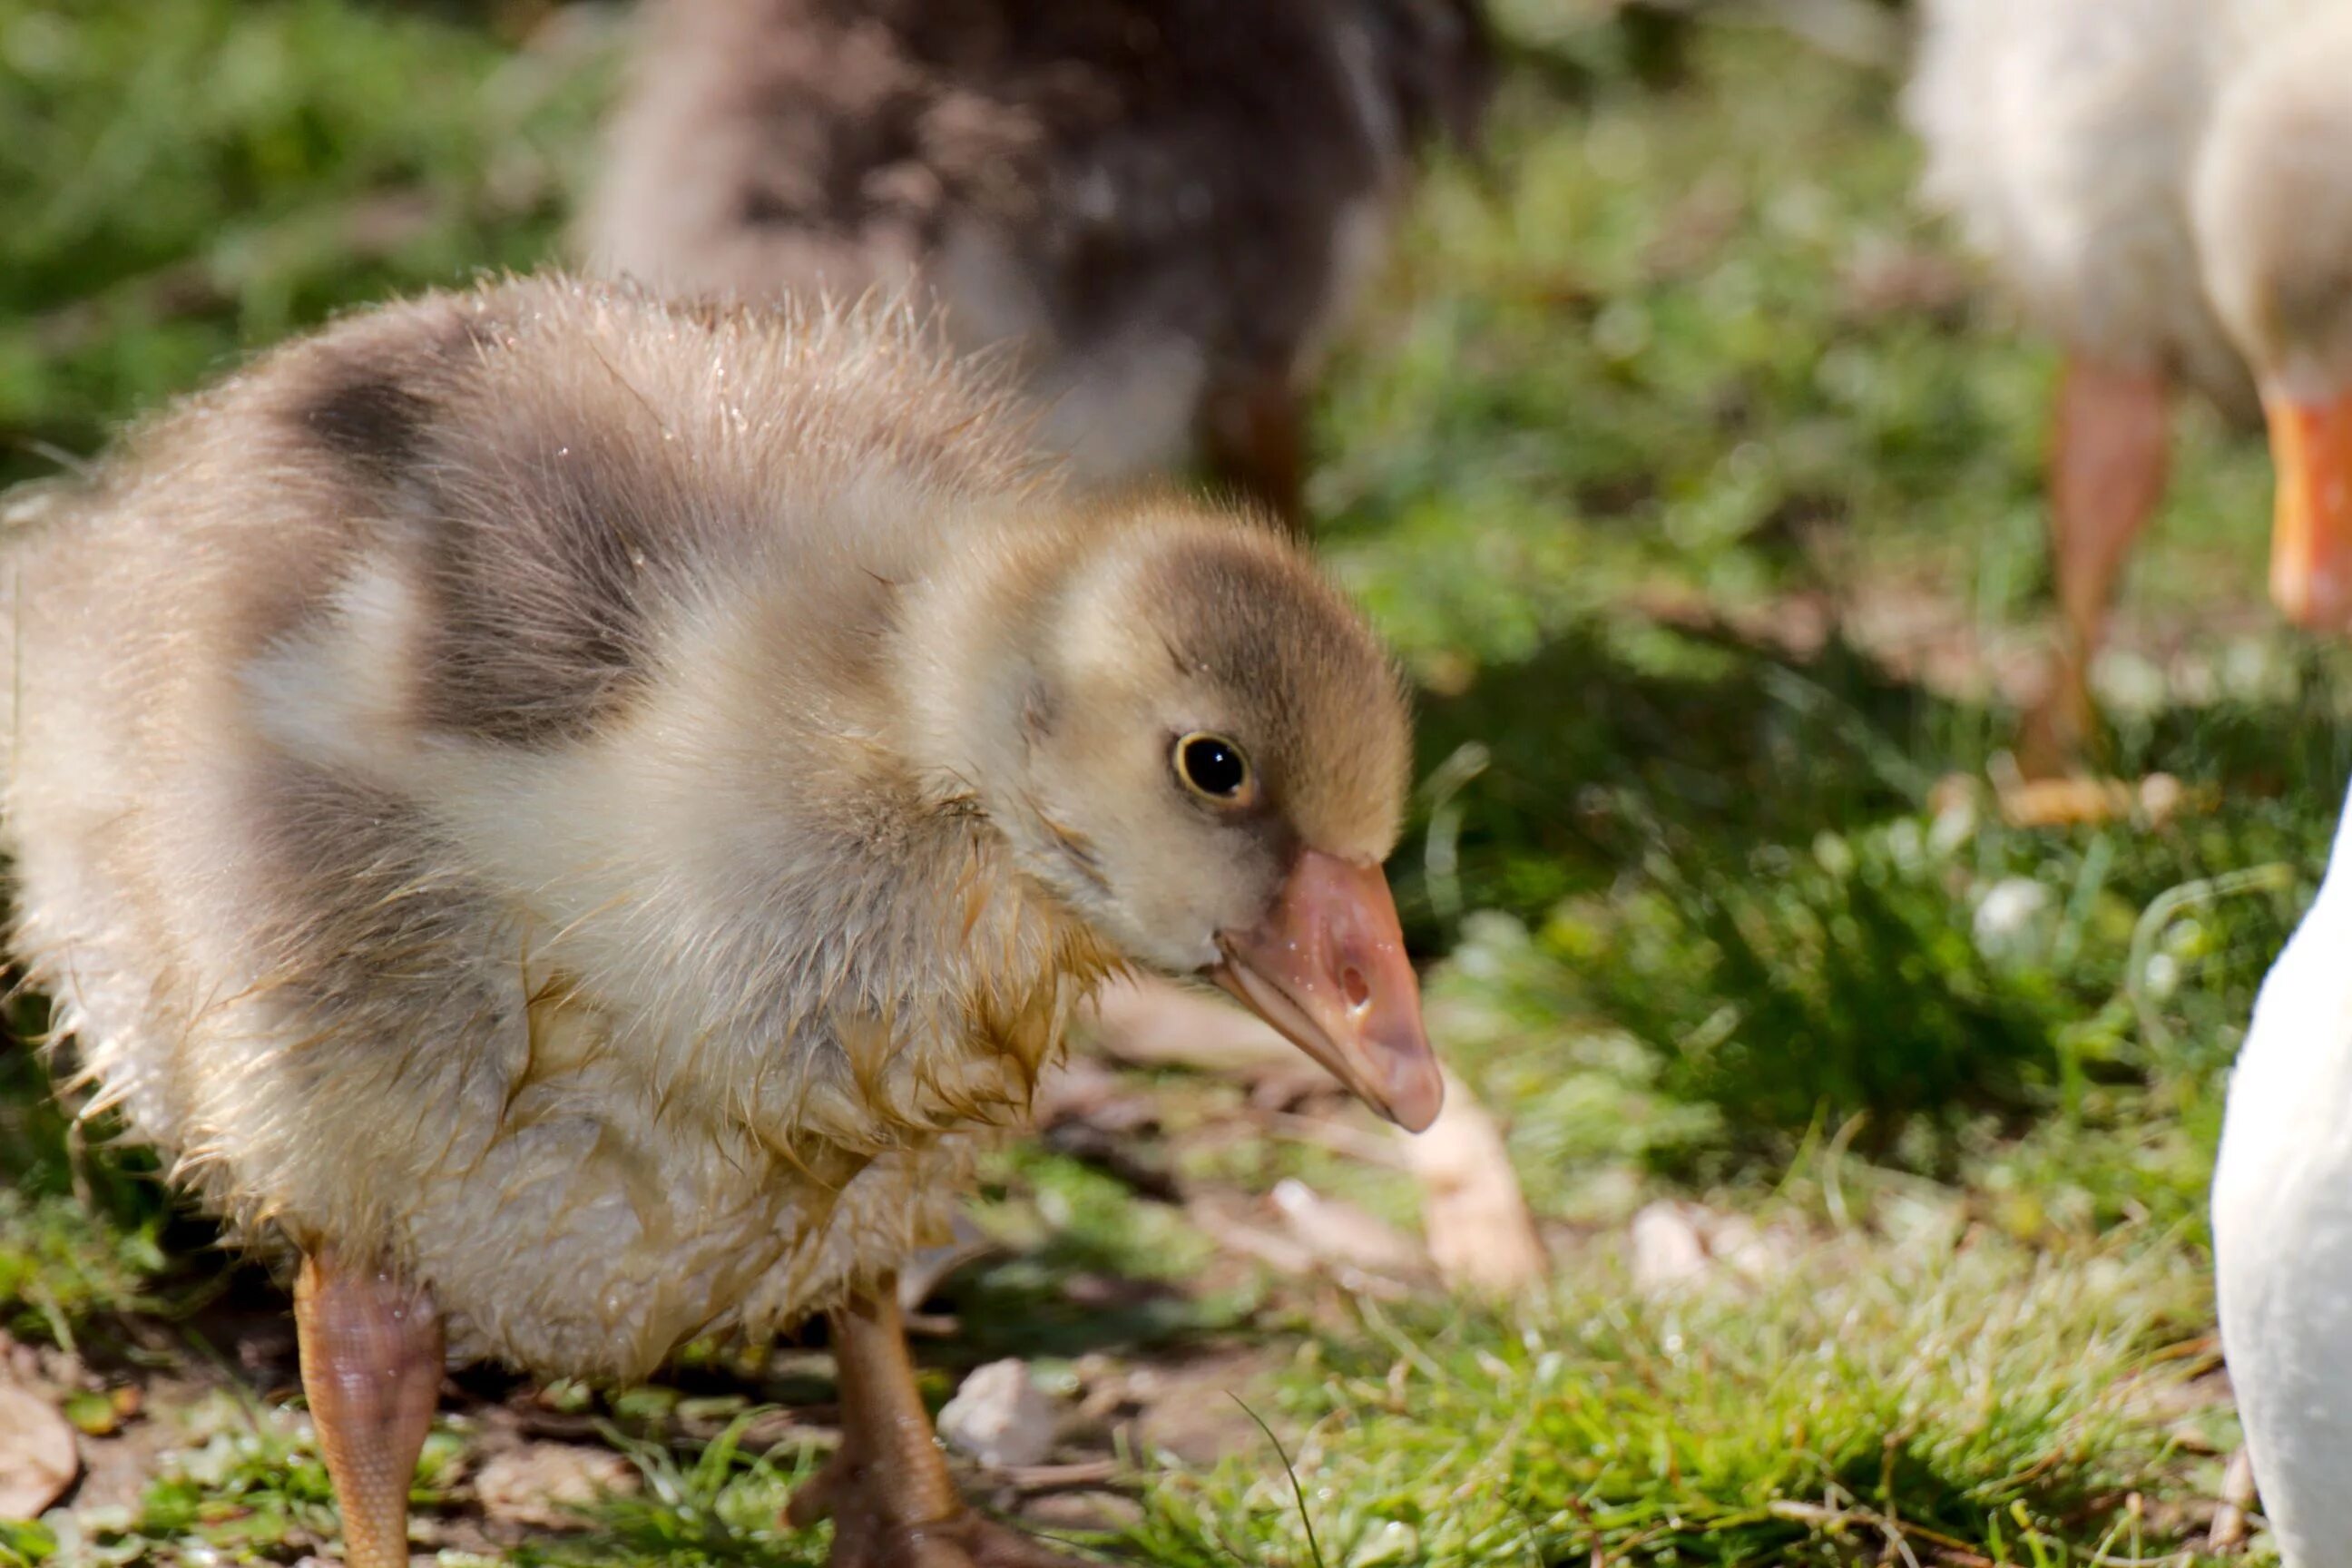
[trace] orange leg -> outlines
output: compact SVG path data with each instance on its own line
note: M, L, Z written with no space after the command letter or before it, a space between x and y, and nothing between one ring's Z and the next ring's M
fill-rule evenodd
M2088 675L2103 637L2116 584L2133 543L2160 502L2167 479L2168 439L2168 387L2160 374L2120 369L2071 355L2063 374L2053 429L2050 476L2053 550L2063 624L2052 689L2027 721L2021 759L2030 772L2053 773L2077 760L2096 728Z
M305 1258L297 1283L295 1307L303 1381L321 1449L342 1511L346 1563L352 1568L407 1568L406 1506L410 1485L436 1406L443 1369L443 1330L429 1295L381 1268L350 1267L330 1250Z
M1075 1560L1048 1551L1013 1531L978 1518L961 1501L935 1440L907 1350L895 1286L887 1282L872 1295L859 1298L832 1317L844 1419L843 1447L821 1472L794 1494L786 1515L790 1523L802 1528L829 1517L836 1528L829 1568L1084 1568Z
M1295 532L1304 534L1307 524L1303 492L1306 468L1304 420L1286 370L1222 382L1211 390L1202 406L1202 440L1206 457L1215 476L1272 513Z

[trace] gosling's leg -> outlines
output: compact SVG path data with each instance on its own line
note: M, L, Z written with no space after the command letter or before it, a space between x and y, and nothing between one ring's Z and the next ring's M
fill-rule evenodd
M1286 368L1222 379L1206 394L1202 411L1202 440L1213 475L1265 508L1296 533L1305 533L1307 522L1303 495L1306 463L1305 422Z
M787 1521L801 1528L831 1517L836 1531L829 1568L1084 1568L1075 1560L1048 1551L1013 1531L981 1519L961 1501L938 1447L908 1352L895 1284L886 1280L873 1294L860 1297L831 1317L843 1412L843 1446L824 1468L793 1495Z
M435 1410L444 1362L444 1332L437 1311L427 1292L377 1267L353 1265L329 1249L305 1258L296 1286L295 1307L303 1383L325 1462L340 1501L349 1568L407 1568L407 1506L410 1484Z
M2027 720L2020 760L2030 773L2048 775L2078 763L2096 727L2088 674L2103 637L2115 586L2134 541L2159 505L2167 479L2169 422L2167 384L2159 373L2123 370L2075 354L2063 366L2054 421L2049 478L2054 573L2063 621L2052 689Z

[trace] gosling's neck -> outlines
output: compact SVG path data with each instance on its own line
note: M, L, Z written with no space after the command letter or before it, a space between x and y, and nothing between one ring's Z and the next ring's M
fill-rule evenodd
M935 799L974 805L992 817L1009 822L1025 815L1024 780L1031 740L1051 719L1050 649L1069 589L1095 552L1098 531L1072 518L1031 516L998 519L970 529L933 570L904 592L890 636L887 664L895 698L896 748Z

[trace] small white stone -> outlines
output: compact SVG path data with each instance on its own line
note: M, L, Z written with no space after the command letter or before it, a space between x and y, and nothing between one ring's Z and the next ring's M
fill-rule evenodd
M1645 1294L1658 1294L1695 1283L1704 1278L1708 1268L1707 1247L1695 1219L1701 1212L1694 1206L1663 1200L1647 1205L1634 1216L1631 1226L1632 1269L1635 1288Z
M2023 956L2031 950L2033 928L2053 900L2049 889L2027 878L2009 878L1999 882L1985 892L1978 905L1973 920L1973 931L1978 950L1992 957Z
M1058 1415L1052 1400L1037 1386L1026 1363L1013 1358L985 1364L968 1375L953 1398L940 1411L937 1426L940 1436L950 1447L993 1468L1013 1468L1041 1463L1053 1450Z

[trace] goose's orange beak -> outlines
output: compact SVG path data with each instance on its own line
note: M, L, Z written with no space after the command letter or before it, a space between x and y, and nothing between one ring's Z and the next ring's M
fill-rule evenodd
M1435 1120L1443 1101L1443 1080L1423 1024L1416 977L1408 960L1393 900L1381 870L1310 849L1300 856L1263 924L1249 931L1219 933L1223 958L1208 975L1336 1076L1372 1109L1411 1131L1423 1131Z
M2266 395L2265 406L2276 475L2276 493L2271 581L2273 597L2282 611L2298 626L2319 631L2352 631L2352 391L2323 403L2274 394Z

